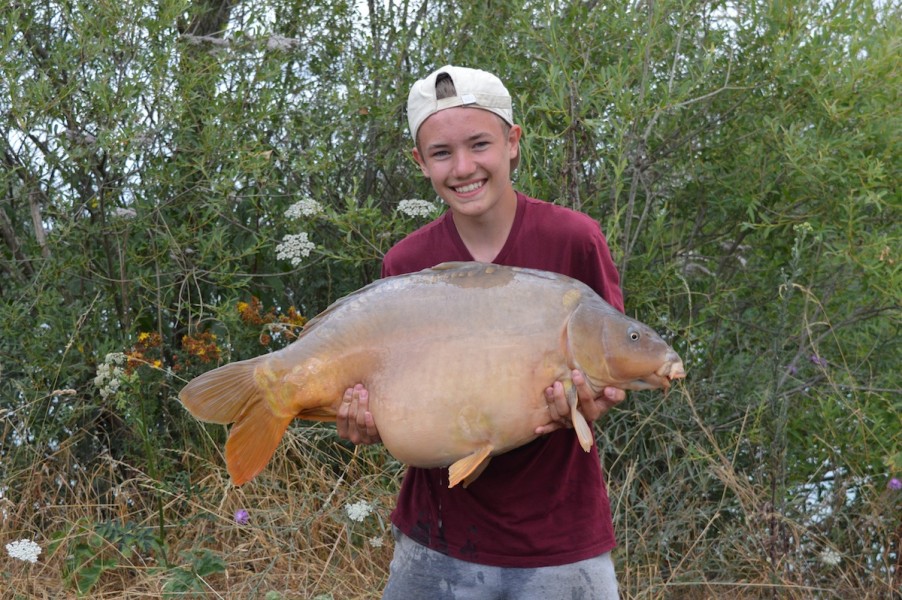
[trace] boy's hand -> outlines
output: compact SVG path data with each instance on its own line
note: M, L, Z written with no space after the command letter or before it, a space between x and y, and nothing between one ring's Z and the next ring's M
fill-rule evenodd
M362 384L358 384L351 388L347 389L344 394L338 412L336 421L338 436L357 444L372 444L382 442L376 427L373 416L368 409L368 393Z
M573 370L570 375L576 389L579 401L579 410L590 424L605 414L609 409L623 401L626 397L626 391L613 387L606 387L596 398L580 370ZM562 428L571 428L570 409L563 383L558 381L544 390L548 404L551 423L538 427L535 432L539 435L547 434Z

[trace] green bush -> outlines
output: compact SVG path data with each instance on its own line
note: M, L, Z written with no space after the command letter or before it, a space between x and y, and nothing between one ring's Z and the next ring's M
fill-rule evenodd
M639 4L591 2L370 3L368 12L345 0L251 2L137 1L130 3L13 2L0 16L0 146L0 298L0 501L9 503L0 532L29 537L75 522L85 530L84 559L61 567L79 591L120 566L95 557L89 538L113 520L118 491L137 474L151 482L121 529L150 528L165 554L185 558L155 590L195 592L226 556L196 529L197 548L183 548L167 528L198 507L176 476L205 482L221 477L223 428L200 425L183 411L176 396L187 379L216 365L269 352L290 342L304 322L338 298L378 277L380 258L392 244L442 209L410 157L404 107L409 84L438 65L455 63L492 69L509 85L524 134L517 189L588 213L602 224L623 278L627 311L667 335L688 364L689 378L667 397L638 393L597 427L615 506L623 586L632 597L726 592L885 597L899 586L898 493L887 482L902 475L900 378L900 123L899 8L870 0L721 3L661 1ZM296 431L285 456L324 459L319 476L336 492L352 473L390 499L400 468L376 448L351 449L317 426ZM310 595L332 593L328 551L321 574L305 575ZM293 487L280 468L261 489L276 499ZM95 504L98 513L62 516L58 507ZM276 525L258 532L263 540L287 539ZM39 481L53 488L50 500L36 501ZM327 530L322 545L350 538ZM401 200L420 200L419 212L401 208ZM265 569L246 577L274 577Z

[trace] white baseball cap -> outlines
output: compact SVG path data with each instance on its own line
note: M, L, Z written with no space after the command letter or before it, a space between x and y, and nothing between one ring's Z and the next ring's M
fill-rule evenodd
M489 111L497 115L510 125L514 125L511 96L505 86L497 76L483 70L447 65L415 83L410 90L407 105L407 113L410 132L415 143L420 126L431 115L441 110L461 106L478 108ZM440 74L447 74L453 82L457 95L440 99L436 99L436 80ZM515 169L519 161L519 156L512 160L511 170Z

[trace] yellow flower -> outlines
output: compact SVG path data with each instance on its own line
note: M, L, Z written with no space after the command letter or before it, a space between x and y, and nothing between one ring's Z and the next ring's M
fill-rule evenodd
M157 359L153 361L153 366L156 368L161 368L162 366L162 361L159 359Z
M246 302L241 301L237 303L237 308L238 312L242 313L246 311L248 307L248 303Z
M138 336L138 342L142 342L146 340L151 336L148 332L140 332Z

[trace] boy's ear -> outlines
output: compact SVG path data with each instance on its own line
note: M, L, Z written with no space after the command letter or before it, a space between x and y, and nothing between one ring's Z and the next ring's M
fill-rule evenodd
M411 154L415 162L416 162L422 173L425 177L429 178L428 170L425 163L416 147L414 147L411 152Z
M522 136L522 128L518 125L511 125L508 132L508 142L510 146L511 158L515 158L519 156L519 143Z

